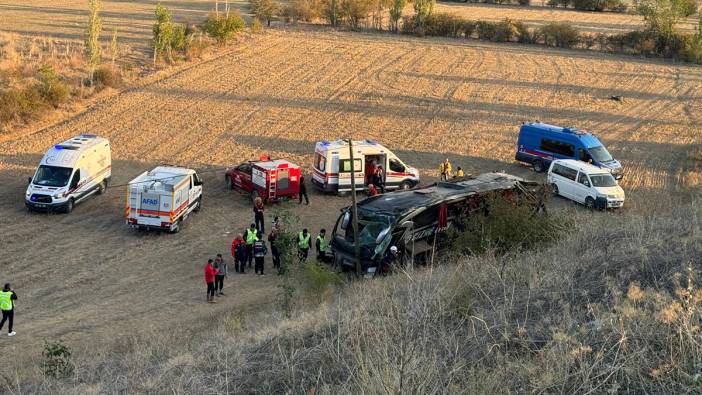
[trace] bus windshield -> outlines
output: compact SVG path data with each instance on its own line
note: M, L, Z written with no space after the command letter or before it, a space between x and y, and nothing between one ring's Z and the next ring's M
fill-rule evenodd
M597 147L592 147L588 149L590 154L595 161L600 163L604 162L608 162L613 160L613 158L609 152L608 152L604 146L599 146Z
M41 165L38 169L32 182L36 185L54 187L62 187L67 185L73 169L71 168L51 166Z

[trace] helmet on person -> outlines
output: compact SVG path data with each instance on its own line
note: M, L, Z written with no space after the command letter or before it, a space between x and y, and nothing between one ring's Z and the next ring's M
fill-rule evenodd
M398 250L396 246L392 246L391 245L390 250L393 253L397 253L398 251Z

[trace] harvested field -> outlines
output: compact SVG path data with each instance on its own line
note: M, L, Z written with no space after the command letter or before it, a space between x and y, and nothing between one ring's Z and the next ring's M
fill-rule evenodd
M444 156L473 173L500 169L534 178L533 173L513 161L517 131L521 121L537 119L596 131L626 168L624 185L633 208L642 203L648 192L684 191L702 184L702 170L687 156L701 144L699 129L702 115L702 67L575 51L546 50L538 47L350 33L271 30L240 43L227 53L109 98L66 122L28 134L17 132L0 135L0 216L1 266L18 291L17 338L0 340L0 350L36 356L43 340L61 338L78 348L125 337L140 331L160 331L174 326L187 329L221 311L246 311L271 302L276 292L276 277L232 276L227 283L231 294L214 307L203 305L202 262L219 251L227 255L232 236L253 218L247 198L224 191L222 167L266 153L309 165L315 140L348 137L378 139L430 177ZM112 140L114 185L120 185L158 162L176 163L206 169L204 210L189 219L182 232L176 235L139 234L122 223L123 188L111 188L106 196L90 199L69 215L26 214L22 202L25 184L44 151L53 144L81 132L95 133ZM316 231L319 226L330 227L345 199L312 193L310 206L299 208L302 224ZM623 95L622 103L607 100L610 95Z

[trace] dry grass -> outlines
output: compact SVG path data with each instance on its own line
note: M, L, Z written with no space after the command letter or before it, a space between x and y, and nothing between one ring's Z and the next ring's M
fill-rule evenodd
M4 390L43 393L119 392L138 393L460 393L544 392L581 394L626 389L635 392L664 393L696 393L698 365L702 350L697 340L702 319L702 295L699 262L702 252L702 220L699 200L653 215L636 215L593 221L580 218L581 229L550 249L516 256L461 259L459 263L374 281L350 284L344 292L320 307L298 311L289 321L276 312L243 316L227 314L199 332L179 333L152 333L123 342L114 349L91 350L77 359L76 379L67 381L33 380L18 384L6 378Z

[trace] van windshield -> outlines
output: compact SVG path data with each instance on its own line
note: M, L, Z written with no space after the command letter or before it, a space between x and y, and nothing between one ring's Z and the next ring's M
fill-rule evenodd
M33 180L33 184L37 185L53 187L62 187L67 185L73 169L71 168L40 165Z
M613 158L604 146L599 146L597 147L592 147L588 149L590 154L595 161L600 163L604 162L608 162L613 160Z
M601 174L593 174L589 176L592 182L592 187L613 187L617 185L616 181L612 175L608 173Z

